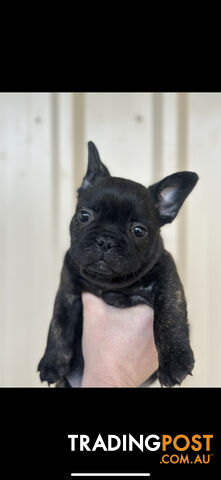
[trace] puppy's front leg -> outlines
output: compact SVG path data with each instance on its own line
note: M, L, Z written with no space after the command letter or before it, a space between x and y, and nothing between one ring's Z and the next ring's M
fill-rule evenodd
M189 336L189 327L187 317L187 311L186 302L182 285L176 270L175 264L169 253L165 251L161 259L159 269L159 277L158 284L156 289L154 310L155 312L154 329L156 346L158 351L159 359L159 364L158 375L161 385L170 386L181 383L188 374L191 374L194 364L194 356L190 345Z
M61 275L61 280L55 301L53 315L50 325L45 353L38 366L41 381L46 381L50 384L55 382L69 373L71 359L73 354L73 350L75 335L75 328L77 323L81 316L82 308L81 296L77 294L73 293L73 283L66 264L64 263Z

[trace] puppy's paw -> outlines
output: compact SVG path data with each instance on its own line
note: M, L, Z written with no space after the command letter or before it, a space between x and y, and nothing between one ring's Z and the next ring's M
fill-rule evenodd
M127 306L128 300L127 296L125 294L117 292L113 292L109 291L110 292L105 292L102 294L102 298L107 304L120 308L124 308Z
M158 374L158 378L161 386L171 387L176 385L180 385L186 377L188 375L192 375L192 370L194 366L194 358L191 350L181 354L178 356L168 359L159 365Z
M127 295L121 292L114 292L108 291L110 292L103 292L102 297L102 298L107 304L120 308L126 308L134 306L139 304L143 304L148 303L146 304L150 305L148 301L147 303L144 298L138 295L134 294Z
M54 383L58 380L64 377L69 373L70 367L70 363L71 357L69 356L60 355L50 352L45 354L39 363L37 370L40 372L40 378L41 382L46 381L50 384Z

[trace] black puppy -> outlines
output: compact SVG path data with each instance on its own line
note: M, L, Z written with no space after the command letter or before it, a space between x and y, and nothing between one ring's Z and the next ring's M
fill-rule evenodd
M165 224L173 221L185 199L196 184L198 177L196 173L188 172L178 172L147 188L133 181L110 176L108 171L101 161L95 145L89 141L88 170L78 191L79 196L76 211L70 225L71 245L65 256L59 288L56 296L53 315L49 330L46 351L38 366L41 381L63 385L66 377L72 370L82 376L84 365L81 343L82 333L82 312L81 291L88 291L100 297L108 304L124 308L142 303L146 303L154 308L154 332L159 361L157 375L162 386L171 386L181 383L194 367L194 356L190 346L186 302L182 285L171 255L165 250L159 229Z

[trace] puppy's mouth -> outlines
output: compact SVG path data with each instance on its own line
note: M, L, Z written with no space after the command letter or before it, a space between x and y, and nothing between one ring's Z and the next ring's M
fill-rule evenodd
M98 260L98 261L91 264L87 265L87 267L82 270L85 271L92 275L94 274L98 275L113 276L113 272L112 270L106 262L102 259L100 260Z
M107 288L111 287L112 288L120 288L131 285L133 283L146 273L146 268L142 267L131 273L122 275L121 276L115 272L108 266L104 260L99 260L99 261L89 265L85 267L81 266L81 275L88 281L92 282L98 286Z

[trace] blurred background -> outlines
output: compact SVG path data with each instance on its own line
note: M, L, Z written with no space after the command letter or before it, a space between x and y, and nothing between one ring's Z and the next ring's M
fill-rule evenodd
M80 185L87 163L87 143L90 139L96 144L102 159L112 174L137 181L147 186L176 171L188 170L197 172L200 180L186 201L174 223L163 228L162 233L166 247L174 256L187 298L189 317L191 342L196 361L193 376L186 379L181 387L221 386L221 330L219 296L221 292L220 205L221 191L221 93L13 93L0 93L0 337L0 386L41 386L36 369L45 348L47 335L64 255L69 245L69 225L76 203L76 190Z

